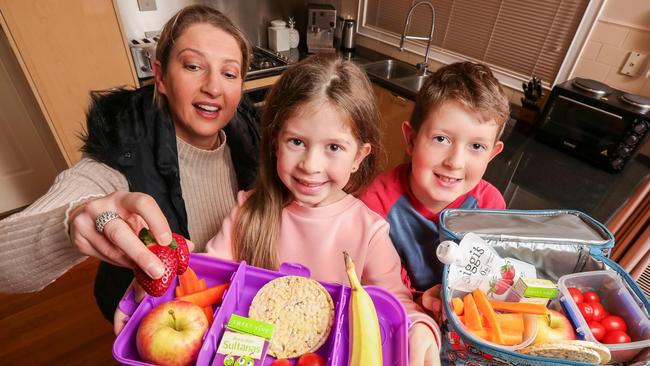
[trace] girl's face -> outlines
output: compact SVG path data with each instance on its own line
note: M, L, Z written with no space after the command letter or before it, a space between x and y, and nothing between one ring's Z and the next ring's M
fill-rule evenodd
M222 30L209 24L199 23L188 26L175 42L171 52L166 70L162 70L161 64L157 60L154 68L157 90L166 96L178 137L196 147L208 150L213 149L217 143L218 133L232 118L240 101L242 90L241 68L244 67L240 48L235 38Z
M371 151L370 143L359 143L353 134L346 116L328 104L330 103L309 103L301 108L285 122L276 140L277 170L279 177L298 203L308 207L325 206L341 199L347 194L342 190L347 184L352 173L356 171L363 160Z

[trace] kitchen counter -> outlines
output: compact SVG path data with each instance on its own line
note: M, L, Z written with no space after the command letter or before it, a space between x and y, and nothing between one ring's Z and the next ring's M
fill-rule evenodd
M630 160L622 171L615 173L608 172L594 166L578 158L558 150L535 139L528 124L511 119L508 123L502 139L505 145L502 153L489 164L484 179L496 186L503 194L509 209L574 209L585 213L605 224L611 220L618 210L634 192L645 177L650 176L650 158L640 154Z

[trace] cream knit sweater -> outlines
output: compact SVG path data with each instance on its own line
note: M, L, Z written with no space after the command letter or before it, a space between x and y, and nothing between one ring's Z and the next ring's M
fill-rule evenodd
M108 166L88 158L84 158L71 168L60 173L47 193L24 210L0 221L0 293L20 293L38 291L51 283L71 268L87 258L79 253L72 245L68 235L67 216L71 208L85 200L106 195L119 190L128 191L128 184L125 176ZM210 151L202 150L177 139L182 192L188 216L188 229L192 240L196 245L195 252L203 252L207 241L218 232L224 219L236 203L237 183L229 148L225 142L225 134L221 131L219 148Z

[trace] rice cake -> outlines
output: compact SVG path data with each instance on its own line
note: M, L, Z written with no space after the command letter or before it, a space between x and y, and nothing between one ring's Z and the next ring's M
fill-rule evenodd
M604 364L610 361L610 353L607 348L592 342L584 341L575 341L549 342L530 346L517 350L517 352L528 355L546 357L562 359L587 363L594 364Z
M328 291L318 282L308 278L297 276L284 276L269 282L260 289L255 296L249 309L250 318L275 325L274 331L268 353L277 358L293 358L309 352L313 352L323 345L328 337L333 323L334 315L334 304Z

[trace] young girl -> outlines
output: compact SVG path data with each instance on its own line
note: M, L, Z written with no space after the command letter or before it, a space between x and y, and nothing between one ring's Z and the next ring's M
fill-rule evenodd
M437 324L417 307L400 277L401 262L389 238L387 223L354 196L376 174L380 132L378 124L379 116L370 84L363 71L352 63L328 56L314 56L288 69L270 92L262 118L263 129L259 175L252 191L238 194L239 204L224 221L220 233L208 242L206 249L208 255L238 261L244 260L251 265L276 270L281 262L295 262L308 266L314 279L340 283L348 283L341 252L346 251L351 254L364 284L380 286L390 291L400 299L413 323L409 331L410 365L439 365Z

